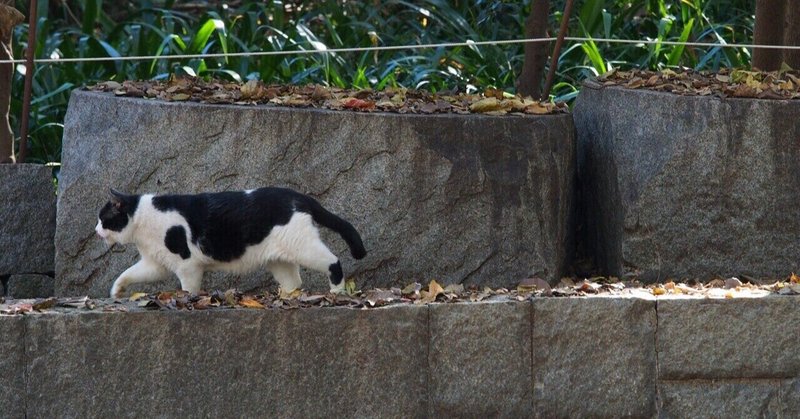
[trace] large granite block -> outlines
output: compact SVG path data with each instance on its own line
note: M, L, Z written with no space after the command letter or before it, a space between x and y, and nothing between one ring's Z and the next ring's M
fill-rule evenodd
M533 300L533 358L534 410L537 417L647 417L655 415L656 356L655 349L656 315L655 302L635 299L578 298L570 299L545 298Z
M715 275L781 278L800 269L800 243L795 235L800 228L800 178L795 169L800 157L800 124L796 124L800 111L800 101L741 99L721 99L709 96L688 96L616 87L600 88L596 83L587 82L577 99L574 115L578 138L579 183L582 191L581 218L587 247L604 273L612 275L635 274L644 280L689 277L705 280Z
M291 187L318 198L328 209L350 220L361 233L369 255L361 261L352 261L341 238L326 232L323 238L343 260L345 274L356 276L360 287L406 285L409 281L436 278L442 281L507 287L534 273L553 281L564 274L573 249L573 207L575 191L575 136L571 115L496 117L477 115L413 115L345 112L260 106L248 107L164 102L117 97L109 93L74 91L65 121L56 244L57 294L107 295L114 278L137 259L133 246L110 250L93 235L98 210L106 199L109 186L131 193L184 193L246 189L270 185ZM206 282L205 288L225 288L236 285L244 289L263 287L268 277L263 273L238 280L229 274ZM323 276L304 274L307 286L325 289L327 281ZM177 280L141 289L176 288Z
M428 359L430 373L431 417L529 417L533 415L531 364L531 303L507 303L456 304L440 304L430 306L430 355Z
M21 299L26 298L35 298L50 297L54 295L54 278L47 275L37 274L22 274L20 275L11 275L8 279L7 284L8 288L7 293L9 298Z
M241 309L224 311L100 313L34 316L28 322L28 417L140 417L144 416L271 417L424 417L426 412L425 375L420 372L417 362L427 356L427 312L417 307L399 307L366 311L344 309L264 310Z
M683 379L762 378L784 378L800 376L800 359L795 347L800 339L800 328L793 326L800 323L800 314L797 297L772 296L758 299L706 300L663 300L658 302L658 335L657 344L660 378L671 380Z
M721 381L691 380L693 381L674 381L660 382L659 387L660 403L659 410L659 418L770 418L793 417L797 416L783 416L783 402L781 398L781 382L777 380Z
M0 315L0 418L5 419L25 418L25 398L26 390L24 376L25 367L24 346L24 318Z
M54 271L54 239L56 220L56 198L51 169L43 165L31 164L0 164L0 206L0 276L21 273L48 273Z

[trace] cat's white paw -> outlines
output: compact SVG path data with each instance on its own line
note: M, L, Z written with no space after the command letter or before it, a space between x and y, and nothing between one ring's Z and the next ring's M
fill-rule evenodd
M338 285L330 284L330 293L335 294L341 294L345 293L345 282L343 279Z
M117 299L122 298L126 288L117 282L115 282L112 286L110 293L110 297L113 298Z

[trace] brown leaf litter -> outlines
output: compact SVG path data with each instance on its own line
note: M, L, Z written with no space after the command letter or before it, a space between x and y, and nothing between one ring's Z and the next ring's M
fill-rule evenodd
M191 294L185 291L166 291L153 294L135 293L128 298L114 300L83 297L0 301L0 315L21 315L69 310L127 311L137 309L170 311L178 310L243 309L263 310L268 309L290 310L317 307L347 307L357 309L370 309L389 305L410 304L457 303L488 301L527 301L535 298L605 296L649 298L699 298L728 299L761 297L769 295L800 295L800 276L793 273L786 278L758 281L748 278L715 278L706 282L668 280L662 283L643 285L635 280L622 281L615 277L563 278L555 286L538 277L524 278L515 289L480 287L474 285L452 284L443 287L434 279L425 286L415 281L402 288L356 290L354 280L347 280L344 294L312 293L300 289L287 294L280 290L276 293L244 294L235 289Z
M403 88L390 88L378 91L370 89L344 89L313 84L301 86L289 85L267 85L260 81L251 80L243 84L218 80L204 80L199 77L172 77L166 81L106 81L87 87L90 91L111 92L118 96L145 98L173 102L194 102L214 104L255 105L268 105L301 108L311 108L365 112L388 112L404 114L474 114L497 115L538 115L568 113L567 104L536 101L530 98L511 94L495 89L487 89L481 94L470 94L441 92L437 93Z
M784 66L780 71L767 72L755 70L731 69L724 68L717 72L682 70L675 71L668 69L658 72L646 70L635 70L625 71L613 70L597 78L597 82L604 86L618 86L626 88L651 90L691 96L714 96L722 98L751 98L787 100L800 98L800 72Z

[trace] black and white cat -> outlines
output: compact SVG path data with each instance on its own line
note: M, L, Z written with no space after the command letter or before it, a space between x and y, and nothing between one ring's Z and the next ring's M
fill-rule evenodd
M173 272L179 278L182 289L195 293L200 291L204 271L250 272L260 268L268 269L284 291L291 292L301 286L299 266L329 274L331 292L340 292L343 288L343 275L340 261L321 240L315 222L338 233L347 243L354 258L361 260L366 254L360 235L350 223L323 208L315 199L292 190L283 188L263 188L241 192L206 193L194 195L128 195L111 190L110 200L100 211L96 232L108 245L134 243L142 259L126 270L115 281L109 294L118 299L131 284L164 280Z

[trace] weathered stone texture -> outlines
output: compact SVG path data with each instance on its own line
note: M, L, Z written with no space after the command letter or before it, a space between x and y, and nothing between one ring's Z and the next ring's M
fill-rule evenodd
M458 304L443 304L430 306L430 320L431 338L429 359L431 417L532 417L531 336L531 303L506 303Z
M11 275L8 280L8 297L17 299L28 298L50 297L54 295L54 279L48 275L34 274L23 274L21 275Z
M800 228L800 178L794 169L800 157L800 124L795 123L800 112L800 102L687 96L641 90L601 88L589 81L577 99L574 116L578 133L579 175L582 190L581 219L585 226L587 247L606 274L617 275L632 272L647 280L687 277L706 279L714 275L731 276L746 274L755 277L782 277L800 268L800 243L795 235Z
M328 209L350 220L361 233L369 254L363 261L352 262L341 239L328 232L323 235L336 254L343 256L345 273L354 275L362 287L397 285L432 277L445 281L508 287L533 272L552 280L563 274L571 254L575 159L574 131L571 115L502 118L474 115L411 115L342 112L268 107L244 107L155 102L77 90L72 96L65 123L57 232L57 294L107 295L114 278L137 259L133 246L111 251L93 235L97 212L105 200L109 186L132 193L196 192L246 189L270 185L291 187L318 198ZM246 289L265 285L266 273L246 278L238 287ZM230 275L221 280L207 281L206 288L225 288L238 282ZM307 274L312 286L327 287L325 278ZM177 287L177 279L167 285Z
M796 417L782 415L783 405L780 389L782 383L778 380L734 381L704 381L672 382L662 382L659 386L660 403L659 418L769 418Z
M206 312L174 312L92 313L68 316L37 316L28 325L28 417L83 417L101 414L107 417L177 416L242 417L424 417L426 413L425 376L413 365L427 355L427 313L411 306L366 311L343 309L315 309L288 311L238 310Z
M797 298L774 296L761 299L708 300L666 300L658 302L658 342L659 374L661 379L675 380L680 379L763 378L783 378L800 376L800 358L795 347L800 339L800 315Z
M783 380L781 388L781 398L783 409L783 417L790 418L796 418L800 417L800 378L795 378L790 380Z
M533 346L534 410L537 417L580 417L588 415L595 417L652 417L656 411L655 385L656 381L655 335L656 329L655 302L633 299L577 299L534 299L533 304Z
M31 164L2 164L0 169L0 210L0 276L21 273L47 273L54 271L54 242L56 211L56 198L51 169L43 165Z
M25 389L24 372L25 364L23 338L24 340L24 317L9 317L0 315L0 419L13 419L25 417Z

